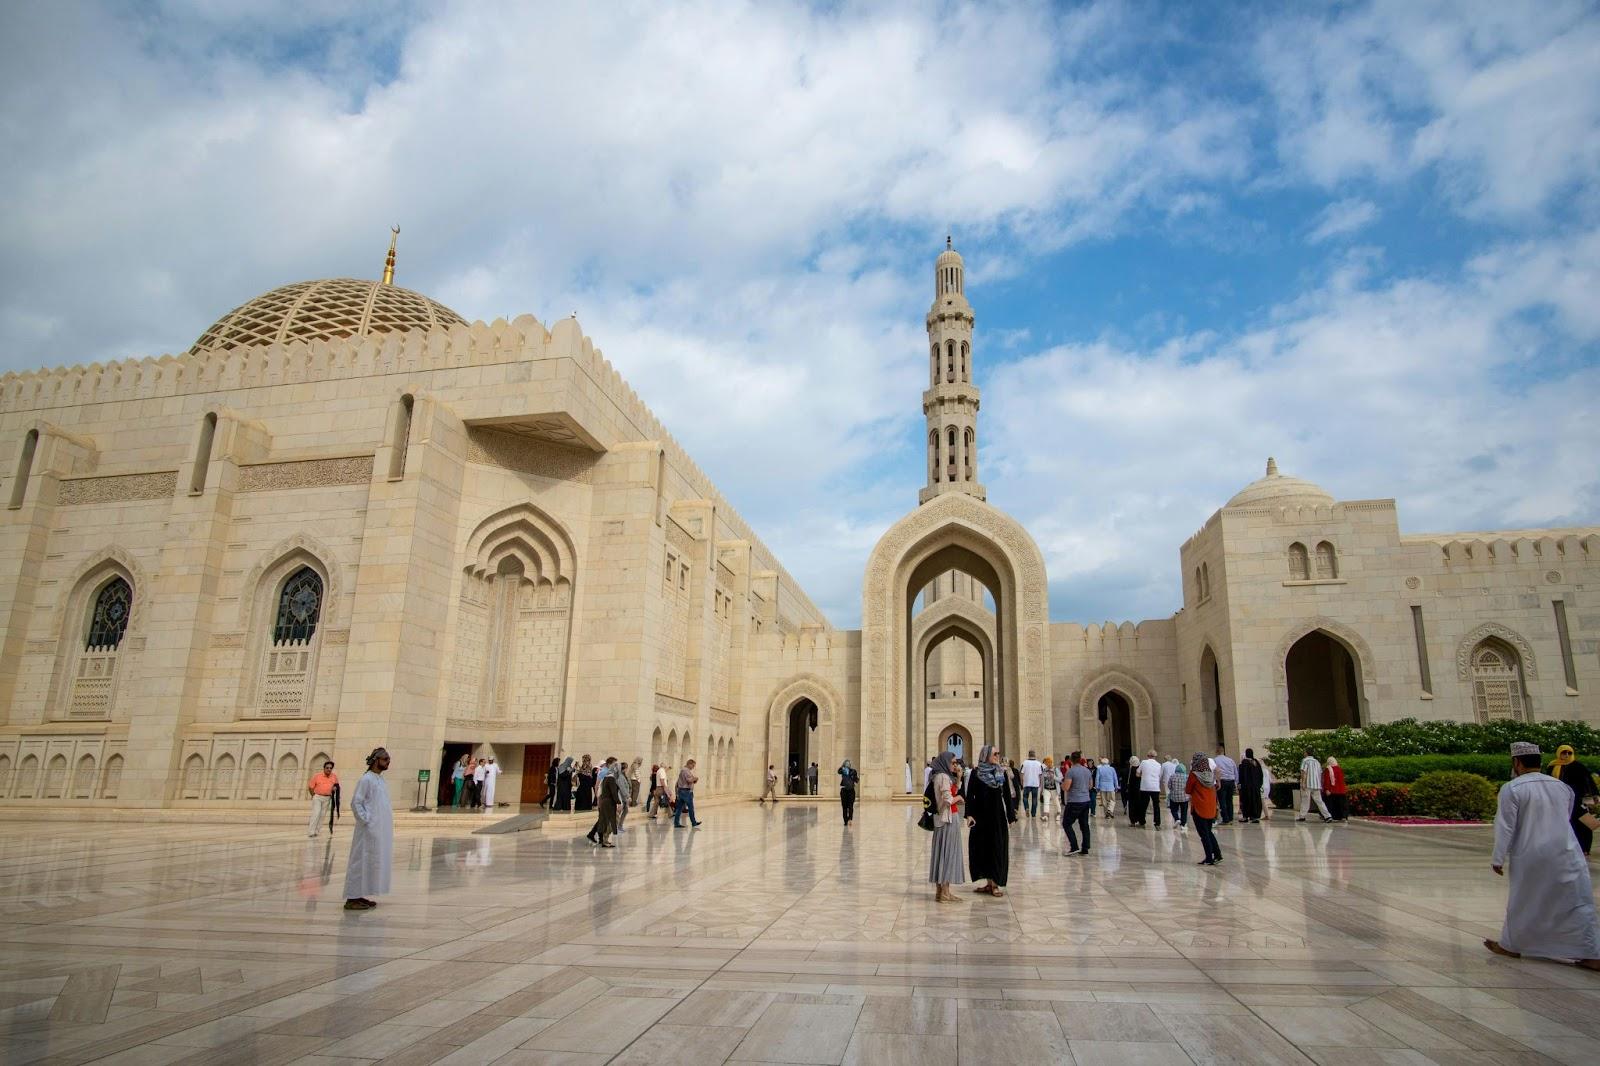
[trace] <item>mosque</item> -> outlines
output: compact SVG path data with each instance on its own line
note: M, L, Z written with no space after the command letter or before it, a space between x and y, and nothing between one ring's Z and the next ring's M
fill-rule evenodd
M961 256L948 247L937 259L927 324L926 486L865 560L860 631L837 630L571 319L474 322L394 282L394 243L381 281L334 279L284 285L224 314L185 354L4 375L0 395L0 804L250 809L301 804L308 770L330 756L349 771L375 743L390 748L396 801L434 803L460 753L492 753L504 768L501 799L533 803L558 752L697 762L707 798L757 796L766 766L858 764L867 798L892 796L933 751L994 741L1007 753L1186 753L1224 743L1233 751L1300 728L1417 719L1600 719L1600 550L1600 528L1403 535L1394 499L1340 501L1271 462L1179 548L1184 601L1169 618L1091 626L1051 622L1043 556L1025 528L987 500L980 474L978 351Z

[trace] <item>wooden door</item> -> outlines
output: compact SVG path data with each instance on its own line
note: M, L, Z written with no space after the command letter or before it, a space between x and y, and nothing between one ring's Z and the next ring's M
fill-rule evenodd
M553 744L525 744L524 749L524 757L520 801L524 805L536 805L544 801L548 794L546 776L553 757Z

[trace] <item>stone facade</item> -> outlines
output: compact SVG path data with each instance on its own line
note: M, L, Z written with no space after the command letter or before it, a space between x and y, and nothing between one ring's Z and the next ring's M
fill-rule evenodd
M1304 726L1419 718L1600 719L1600 606L1587 597L1600 577L1600 529L1402 535L1394 500L1342 501L1273 468L1218 510L1180 550L1185 602L1171 618L1098 626L1050 623L1044 559L1026 530L987 501L979 480L973 315L957 253L939 257L929 328L928 485L866 560L861 631L837 631L569 318L549 329L531 317L469 325L417 293L399 297L351 281L290 287L234 310L201 338L245 340L175 356L0 377L0 441L8 442L0 516L0 803L142 807L298 805L309 768L331 756L350 777L376 743L391 749L397 802L433 801L447 762L463 751L496 754L502 801L538 792L522 775L558 753L698 762L708 795L757 795L766 764L817 760L827 783L841 758L856 760L867 796L887 796L952 734L1008 752L1190 752L1223 740L1234 750Z

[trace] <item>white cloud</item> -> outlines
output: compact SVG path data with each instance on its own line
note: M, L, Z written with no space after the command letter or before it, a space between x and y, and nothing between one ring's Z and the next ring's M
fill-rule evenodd
M1372 202L1362 199L1351 198L1328 204L1319 215L1308 237L1313 244L1358 231L1368 226L1379 217L1379 211Z
M1600 232L1565 240L1509 247L1482 257L1456 282L1402 279L1364 286L1346 277L1276 310L1256 329L1225 337L1179 337L1152 352L1095 343L1052 348L997 370L985 397L990 499L1017 514L1038 537L1053 579L1052 614L1091 622L1117 605L1136 616L1162 617L1181 605L1176 550L1233 492L1260 475L1265 456L1275 455L1284 471L1316 481L1340 498L1396 497L1404 530L1511 528L1590 521L1600 482L1592 461L1600 446L1600 369L1591 363L1545 364L1546 353L1600 340L1600 318L1581 294L1600 269ZM1526 315L1549 310L1561 325L1553 334L1528 331ZM1571 288L1551 288L1549 278L1576 274Z
M1489 216L1512 216L1544 210L1561 194L1578 188L1593 194L1600 169L1600 81L1594 74L1600 31L1591 5L1577 1L1522 5L1432 1L1360 5L1327 17L1306 17L1270 24L1261 34L1255 55L1278 110L1277 143L1281 159L1315 182L1332 187L1355 177L1395 181L1432 166L1452 200L1468 211Z

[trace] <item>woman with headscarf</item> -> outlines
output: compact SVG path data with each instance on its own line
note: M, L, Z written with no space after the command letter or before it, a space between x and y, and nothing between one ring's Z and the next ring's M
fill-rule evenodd
M1137 824L1135 817L1135 809L1140 803L1140 791L1139 758L1135 755L1130 757L1122 785L1122 796L1124 804L1124 810L1128 817L1131 826Z
M573 773L574 759L569 756L563 759L559 766L556 776L555 810L566 812L571 811L572 801Z
M1323 778L1323 791L1334 821L1347 821L1347 788L1344 773L1338 762L1336 757L1330 755L1326 761Z
M1593 831L1580 820L1587 811L1591 799L1600 793L1593 778L1584 763L1577 759L1573 745L1560 745L1557 750L1555 758L1549 769L1550 774L1569 786L1574 794L1570 823L1579 844L1585 855L1590 855L1593 842Z
M453 767L451 778L453 792L452 807L457 809L461 808L468 768L469 756L464 753Z
M844 826L848 826L852 823L857 789L859 782L859 774L853 767L849 759L845 759L837 772L840 780L840 799Z
M1211 760L1203 753L1198 752L1193 755L1185 788L1190 804L1190 815L1205 851L1205 857L1198 865L1213 866L1222 863L1222 854L1214 833L1212 826L1218 815L1218 804L1215 773L1211 768Z
M959 788L960 777L953 754L946 750L932 760L930 782L934 800L934 826L931 850L929 882L936 885L935 902L959 902L951 890L951 883L965 881L965 861L961 831L964 800ZM970 826L972 821L968 817L965 822Z
M1246 748L1244 754L1238 765L1238 790L1240 805L1241 822L1254 823L1260 821L1263 804L1263 766L1255 757L1252 748Z
M602 848L614 848L611 838L618 828L619 813L622 802L621 774L614 759L607 759L608 764L614 768L600 779L597 794L598 819L594 830L596 844Z
M559 759L552 759L547 769L545 778L546 788L546 795L540 805L554 809L556 794L556 781L560 763Z
M640 783L640 771L642 764L642 757L636 757L628 767L621 783L623 792L621 809L619 810L618 833L624 831L625 820L632 807L639 804L641 800Z
M987 745L980 750L979 760L967 781L965 810L971 827L968 843L968 855L971 880L985 882L975 892L1001 897L1008 882L1009 862L1009 823L1015 819L1015 807L1008 773L995 746Z
M590 756L585 754L575 773L575 811L586 812L594 809L597 770L593 764Z

